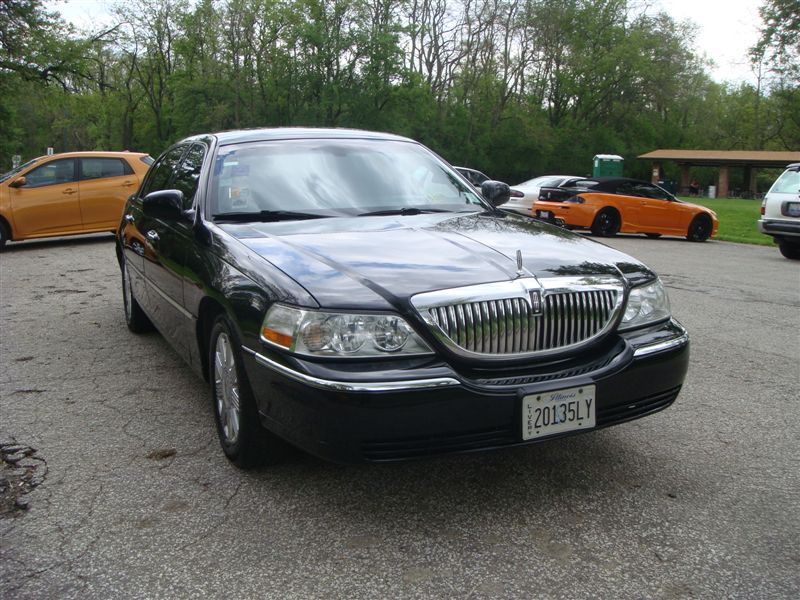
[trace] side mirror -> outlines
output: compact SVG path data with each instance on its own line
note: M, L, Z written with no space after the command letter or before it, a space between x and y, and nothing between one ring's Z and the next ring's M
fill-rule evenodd
M26 177L23 176L16 179L9 183L9 187L12 188L19 188L24 186L28 183Z
M491 180L486 180L481 185L481 192L483 196L492 206L496 207L508 202L511 196L511 190L507 183Z
M177 220L181 218L183 214L183 194L180 190L171 189L151 192L145 196L142 202L142 206L144 214L150 217L168 220Z

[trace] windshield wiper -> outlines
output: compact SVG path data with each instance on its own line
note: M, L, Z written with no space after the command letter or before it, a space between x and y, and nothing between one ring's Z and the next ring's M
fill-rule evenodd
M415 207L404 207L397 209L389 209L372 211L356 215L360 217L369 216L379 216L400 215L404 216L409 215L417 215L425 213L438 213L453 212L449 210L429 208L422 209Z
M309 213L280 210L263 210L258 212L228 212L211 215L215 221L248 222L255 221L262 222L266 222L290 220L301 220L326 218L331 215L325 215Z

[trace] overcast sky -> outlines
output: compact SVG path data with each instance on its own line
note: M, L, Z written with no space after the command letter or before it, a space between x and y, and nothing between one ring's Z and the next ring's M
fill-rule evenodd
M756 43L761 22L758 12L761 0L639 0L649 6L649 13L662 9L678 20L692 20L698 27L695 49L699 54L704 54L716 63L710 75L717 81L743 82L755 80L747 59L748 49ZM108 8L113 2L107 0L50 0L47 4L53 9L58 10L64 18L80 27L97 28L109 19Z

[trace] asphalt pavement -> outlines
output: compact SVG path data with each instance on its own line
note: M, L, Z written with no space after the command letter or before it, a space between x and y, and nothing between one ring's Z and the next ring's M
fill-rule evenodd
M156 333L134 336L124 325L119 273L110 235L12 244L0 256L0 442L8 500L0 509L0 598L169 598L425 599L544 598L800 598L800 262L783 259L775 248L716 242L697 244L675 239L616 238L607 243L641 259L660 272L670 294L674 314L692 334L692 356L688 379L675 405L659 414L604 430L514 450L446 457L395 465L336 466L299 453L280 465L244 473L226 462L216 439L208 389Z

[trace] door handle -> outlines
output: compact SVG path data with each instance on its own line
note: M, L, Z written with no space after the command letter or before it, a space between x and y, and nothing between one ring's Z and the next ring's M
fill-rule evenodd
M67 194L69 195L73 194L77 192L77 190L72 188L67 188L62 191L63 194Z
M134 182L127 180L120 184L125 187L130 187L134 185L135 185Z
M146 237L152 242L156 242L159 240L159 236L157 232L153 230L150 230L146 232Z

